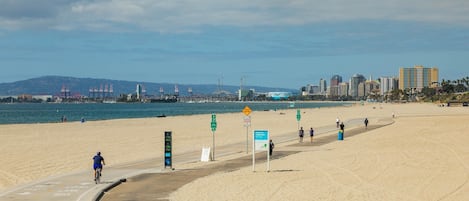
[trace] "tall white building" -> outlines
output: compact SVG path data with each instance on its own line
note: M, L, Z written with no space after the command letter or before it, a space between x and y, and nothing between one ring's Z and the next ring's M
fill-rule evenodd
M321 96L322 95L326 95L327 91L327 83L325 79L321 78L319 84L319 88Z
M143 93L143 86L139 84L137 84L136 87L136 97L139 101L140 100Z
M396 89L398 89L398 79L394 77L381 77L380 80L381 80L380 85L380 94L383 95L384 95Z

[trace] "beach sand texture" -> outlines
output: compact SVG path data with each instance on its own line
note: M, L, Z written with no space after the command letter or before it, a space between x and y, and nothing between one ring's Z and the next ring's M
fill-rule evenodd
M368 104L358 106L312 109L302 109L301 125L307 130L311 126L315 127L334 126L336 117L342 120L363 119L367 116L371 125L384 118L391 118L392 112L396 114L396 123L343 141L312 148L305 147L304 152L271 162L272 173L259 172L252 173L250 166L234 172L213 175L199 179L185 186L170 196L175 200L242 200L446 200L469 200L469 145L469 137L464 133L468 131L469 108L444 108L431 104ZM101 151L109 166L163 156L163 133L167 130L173 131L174 154L196 151L200 152L202 146L209 146L213 143L210 127L211 114L204 115L100 121L81 123L77 122L46 124L0 125L0 137L2 144L0 148L0 191L53 176L88 170L91 172L91 159L96 151ZM252 113L252 125L251 129L268 129L275 142L275 136L288 133L296 137L297 133L296 110L280 110L276 111L256 111ZM218 127L216 133L216 146L221 146L246 141L246 129L243 125L243 113L217 114ZM276 149L289 149L279 144ZM244 145L239 151L244 151ZM309 140L306 136L305 143Z
M311 200L397 200L469 200L469 135L467 135L469 117L467 108L439 108L441 112L436 112L432 106L411 105L403 105L397 107L406 111L405 115L397 118L394 124L341 141L334 142L323 146L306 149L297 154L271 162L271 172L259 171L253 173L251 167L246 167L238 171L217 174L202 178L184 186L171 195L171 200ZM419 107L429 109L425 112L419 111ZM465 115L455 110L465 110ZM265 167L265 164L258 164L258 167Z

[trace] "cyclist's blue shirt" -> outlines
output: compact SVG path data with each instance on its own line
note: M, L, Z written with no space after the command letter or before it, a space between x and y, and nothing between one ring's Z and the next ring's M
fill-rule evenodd
M97 166L100 167L102 166L101 161L104 161L104 158L101 156L97 155L93 157L94 165L95 168Z

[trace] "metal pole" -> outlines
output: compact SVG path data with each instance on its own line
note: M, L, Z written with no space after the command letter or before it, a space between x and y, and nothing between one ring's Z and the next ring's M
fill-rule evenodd
M212 151L212 155L213 159L212 159L214 162L215 158L215 131L212 131L212 142L213 146Z
M270 140L270 133L267 134L268 138L267 136L268 142L267 157L267 172L270 172L270 155L271 153L270 150L271 152L270 147L271 146L270 143L271 143Z
M252 171L255 172L255 145L254 134L253 132L252 145Z
M249 144L248 143L248 126L246 126L246 154L248 154L248 148Z
M270 140L269 142L269 147L267 153L267 172L270 172Z

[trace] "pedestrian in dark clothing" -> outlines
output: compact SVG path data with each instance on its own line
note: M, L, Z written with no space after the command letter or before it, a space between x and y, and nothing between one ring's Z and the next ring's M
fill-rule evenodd
M301 127L299 131L299 142L303 142L304 132L303 127Z
M271 156L273 152L274 146L275 146L272 140L270 138L269 147L269 155Z
M310 134L311 144L313 141L314 131L312 127L310 129Z
M343 122L341 122L340 127L340 131L341 129L344 133L344 127L345 127Z
M365 118L364 123L367 130L367 128L369 122L367 118Z

